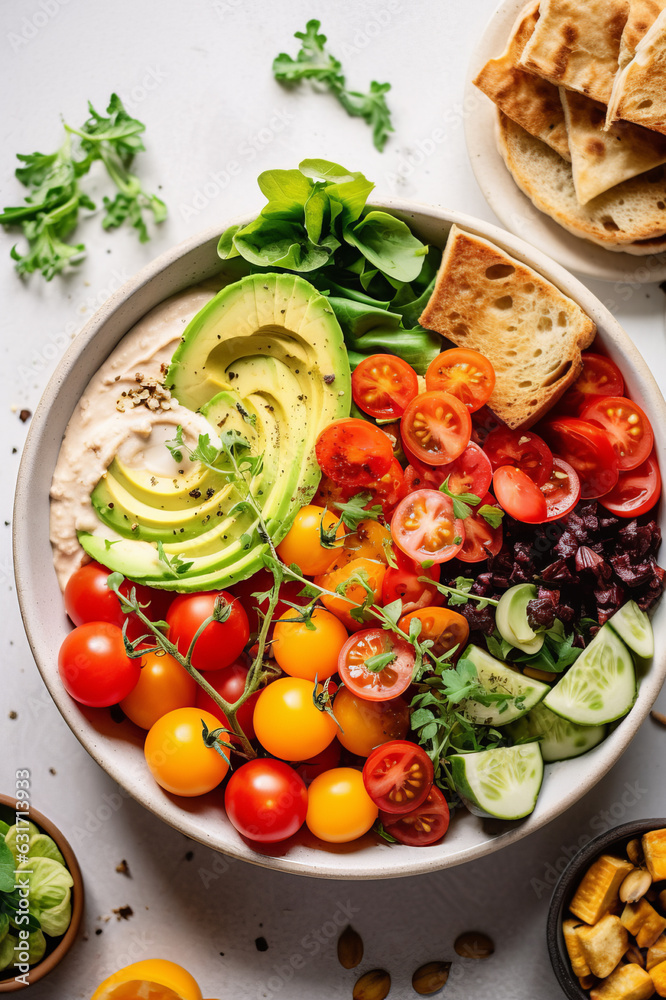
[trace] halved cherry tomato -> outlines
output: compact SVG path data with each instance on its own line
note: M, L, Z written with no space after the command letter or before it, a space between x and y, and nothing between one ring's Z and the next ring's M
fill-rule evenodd
M444 598L434 585L440 578L440 565L436 564L425 569L417 563L410 559L400 549L394 549L397 568L389 566L384 577L382 589L382 604L385 606L400 598L402 606L405 613L426 607L444 603ZM423 583L418 577L428 577L434 584Z
M429 640L433 642L431 650L434 656L440 658L455 648L456 654L460 655L465 647L469 636L469 625L467 619L462 615L447 608L437 607L426 607L402 616L398 623L400 629L409 634L411 622L415 619L421 622L420 641Z
M495 527L488 521L481 508L494 507L499 509L495 497L488 492L481 500L480 504L472 508L471 514L464 519L465 533L464 543L456 558L464 562L473 563L481 562L491 556L497 555L501 549L503 540L503 529L501 521Z
M418 377L413 368L401 358L386 354L376 354L363 359L352 373L351 383L354 402L365 412L375 418L383 418L400 417L408 404L418 393Z
M220 670L207 672L205 679L226 701L233 704L244 694L249 669L244 663L238 661ZM256 690L241 706L237 712L236 718L246 736L250 739L254 739L253 715L255 705L260 693ZM228 721L216 702L198 684L195 703L198 708L203 709L218 718L222 726L228 729ZM229 740L233 742L238 738L230 735Z
M423 489L410 494L398 505L392 519L391 531L394 542L407 556L419 563L429 562L436 563L446 562L456 556L462 547L465 535L462 520L454 518L452 500L441 492L430 489Z
M589 396L601 395L620 396L624 395L624 379L617 365L607 356L591 352L584 352L582 356L583 368L582 372L569 391Z
M386 518L390 516L397 503L406 496L408 491L405 482L403 470L399 462L394 458L387 473L379 479L369 484L365 489L371 493L371 499L365 508L369 508L379 503Z
M636 468L626 472L621 472L616 486L607 494L598 500L604 507L617 516L627 518L637 517L652 509L659 499L661 492L661 477L657 459L653 452L646 461Z
M486 454L478 445L470 442L462 454L454 461L443 466L430 467L421 462L414 456L409 456L412 465L408 466L405 475L407 492L412 492L416 489L430 487L437 489L448 479L448 487L454 494L473 493L483 497L488 491L492 478L492 466Z
M581 490L579 477L573 468L558 456L553 455L553 469L549 480L541 486L541 490L546 500L547 512L547 521L552 521L560 518L569 513L579 500Z
M408 688L411 682L415 659L414 647L407 641L380 628L363 630L350 637L339 652L338 669L341 679L347 688L359 697L372 701L383 701L399 696Z
M653 431L648 418L640 406L625 397L604 396L592 399L581 412L581 418L601 427L608 437L615 453L620 471L628 471L636 467L646 460L652 450L654 439Z
M400 697L386 701L371 701L361 698L343 686L336 694L333 705L333 710L340 729L337 733L337 738L344 748L355 755L367 757L375 747L396 739L404 739L409 729L410 710L406 701Z
M360 487L367 486L387 473L393 460L393 452L390 440L379 428L367 421L356 418L344 418L333 421L321 432L317 440L315 448L317 461L325 474L337 483Z
M437 786L433 785L423 803L408 813L399 815L384 811L380 812L380 820L385 829L400 843L411 846L426 846L434 843L442 838L448 830L450 819L449 807L443 794Z
M422 748L408 741L393 741L375 749L367 759L363 769L363 780L367 791L373 801L382 810L391 814L403 814L418 808L426 798L433 783L434 771L431 760Z
M468 408L452 395L442 392L426 392L415 397L407 407L401 421L401 432L403 440L411 452L423 462L428 462L433 465L443 465L453 461L466 449L471 433L471 420Z
M365 584L370 589L372 603L379 603L381 597L383 581L386 568L385 563L365 558L356 558L341 566L315 578L315 583L329 591L335 592L338 587L344 588L344 594L323 594L321 598L324 606L338 618L348 630L354 632L376 620L367 610L364 614L364 621L358 621L350 615L355 606L363 605L368 595ZM363 580L361 584L359 577Z
M296 563L305 575L310 576L325 572L334 560L336 555L336 549L323 546L321 542L321 528L332 530L339 520L336 512L327 511L322 507L309 504L299 510L287 534L277 548L278 555L287 566ZM340 524L335 533L336 539L341 540L345 533L344 525Z
M509 465L519 468L539 486L543 485L549 478L552 471L553 460L551 450L543 439L531 431L512 430L504 427L491 432L486 439L483 448L491 463L493 471L502 466Z
M442 391L455 396L472 412L481 408L491 396L495 383L495 373L492 365L487 358L475 350L462 348L454 348L443 352L430 363L425 376L427 391Z
M618 467L617 458L607 435L600 427L586 420L574 417L555 417L542 424L542 432L554 452L558 454L565 462L573 467L579 477L581 486L581 499L591 499L601 497L613 488L618 478Z
M547 517L547 507L544 495L531 478L520 469L512 466L502 466L495 471L493 484L497 500L502 508L512 517L525 523L543 523Z

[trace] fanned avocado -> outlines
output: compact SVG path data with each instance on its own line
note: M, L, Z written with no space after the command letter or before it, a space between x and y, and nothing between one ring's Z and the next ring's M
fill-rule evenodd
M165 382L180 404L203 415L211 426L211 441L231 428L248 442L250 456L263 456L263 463L252 479L251 489L276 544L285 536L296 513L314 494L320 475L313 448L319 432L333 420L348 415L351 401L349 364L340 327L326 298L304 279L290 274L263 274L246 277L223 289L190 322L172 359ZM213 469L199 462L185 462L176 478L125 465L118 454L91 495L101 525L94 533L80 532L80 542L90 556L136 581L165 589L188 591L225 588L259 570L266 545L257 534L257 519L242 502L242 493L225 472L222 461ZM181 568L175 571L158 558L157 543L162 542L167 558Z

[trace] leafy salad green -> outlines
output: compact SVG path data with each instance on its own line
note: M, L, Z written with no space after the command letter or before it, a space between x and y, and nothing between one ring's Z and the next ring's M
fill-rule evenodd
M40 271L47 281L70 265L79 263L85 255L85 244L67 242L78 223L80 209L94 210L96 206L80 185L80 179L87 174L95 161L100 161L117 190L114 198L103 197L105 213L101 221L104 229L116 228L126 220L138 231L140 242L147 242L149 236L144 213L150 211L156 224L166 219L167 209L162 200L144 190L140 180L130 169L136 154L145 149L141 136L146 126L128 114L118 96L112 93L105 115L99 114L89 101L89 119L78 129L65 124L65 138L59 149L51 154L16 154L22 165L15 172L18 179L29 191L22 206L8 207L0 214L0 225L20 229L28 244L27 253L21 254L15 245L10 252L20 275Z
M352 369L364 357L378 352L398 354L422 375L441 349L441 336L420 326L417 320L432 291L442 252L423 244L402 220L365 204L374 186L361 172L351 172L338 164L318 158L301 161L298 169L266 171L259 176L258 185L268 201L259 215L246 226L230 226L222 235L217 248L221 259L244 258L252 272L281 271L301 274L328 297L344 335Z
M42 832L32 823L20 827L0 821L0 971L13 965L20 931L28 931L27 938L21 933L21 945L26 945L31 965L42 960L47 946L45 935L56 937L64 934L72 919L71 891L73 879L54 840ZM27 837L28 851L20 850L18 844Z

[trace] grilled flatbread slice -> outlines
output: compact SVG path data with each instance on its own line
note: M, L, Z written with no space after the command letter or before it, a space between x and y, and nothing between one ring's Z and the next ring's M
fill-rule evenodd
M608 104L607 124L621 118L666 134L666 8L658 17L638 44L633 59L617 74Z
M627 180L666 162L666 137L629 122L618 121L605 131L606 107L578 93L561 88L560 92L567 128L571 153L573 182L579 203L583 206L600 194Z
M520 189L531 199L535 206L571 233L612 250L621 250L637 254L655 253L662 246L653 244L654 238L666 236L666 166L662 165L646 173L625 181L583 206L579 205L574 186L571 166L552 150L499 112L498 117L498 148L509 170Z
M566 128L558 91L554 84L520 68L517 63L525 46L535 29L539 16L539 0L533 0L520 13L513 27L504 54L486 63L473 82L485 94L507 115L533 135L547 143L565 159L570 160Z
M542 0L539 10L539 20L531 37L524 48L520 63L521 67L556 84L582 93L604 104L608 102L617 70L621 36L629 14L629 0Z
M622 33L619 56L619 68L623 69L634 56L637 46L659 15L666 7L666 0L629 0L629 16Z
M536 271L512 257L491 242L463 231L454 225L451 229L433 293L419 321L424 327L437 331L457 345L479 351L491 361L496 373L496 384L488 403L493 412L511 428L532 426L554 404L582 370L581 351L590 345L596 333L595 324L579 306Z

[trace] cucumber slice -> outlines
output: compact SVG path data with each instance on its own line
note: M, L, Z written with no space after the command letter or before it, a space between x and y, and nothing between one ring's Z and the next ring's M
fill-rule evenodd
M609 625L605 624L568 671L544 699L544 705L552 711L570 721L582 725L602 725L623 717L633 705L636 695L636 676L631 654L624 643Z
M489 816L507 820L520 819L530 814L534 809L543 778L543 760L537 743L450 756L453 781L458 792L465 801L470 811L479 816Z
M478 646L470 644L465 651L462 657L472 661L476 668L480 684L488 693L505 693L511 695L513 699L486 706L473 699L468 699L461 704L460 709L463 715L470 721L478 724L490 726L502 726L514 721L524 715L546 696L550 689L548 685L528 678L518 671L513 670Z
M557 715L540 702L529 713L509 726L510 736L517 740L521 739L540 738L539 744L544 762L548 763L577 757L596 747L607 735L607 726L580 726Z
M537 587L531 584L519 584L512 587L503 594L496 609L496 625L503 638L513 646L529 654L537 653L542 647L545 639L544 633L536 633L528 623L526 609L528 602L537 597Z
M637 656L643 659L651 659L654 654L654 635L649 616L631 599L625 604L608 620L608 624Z

